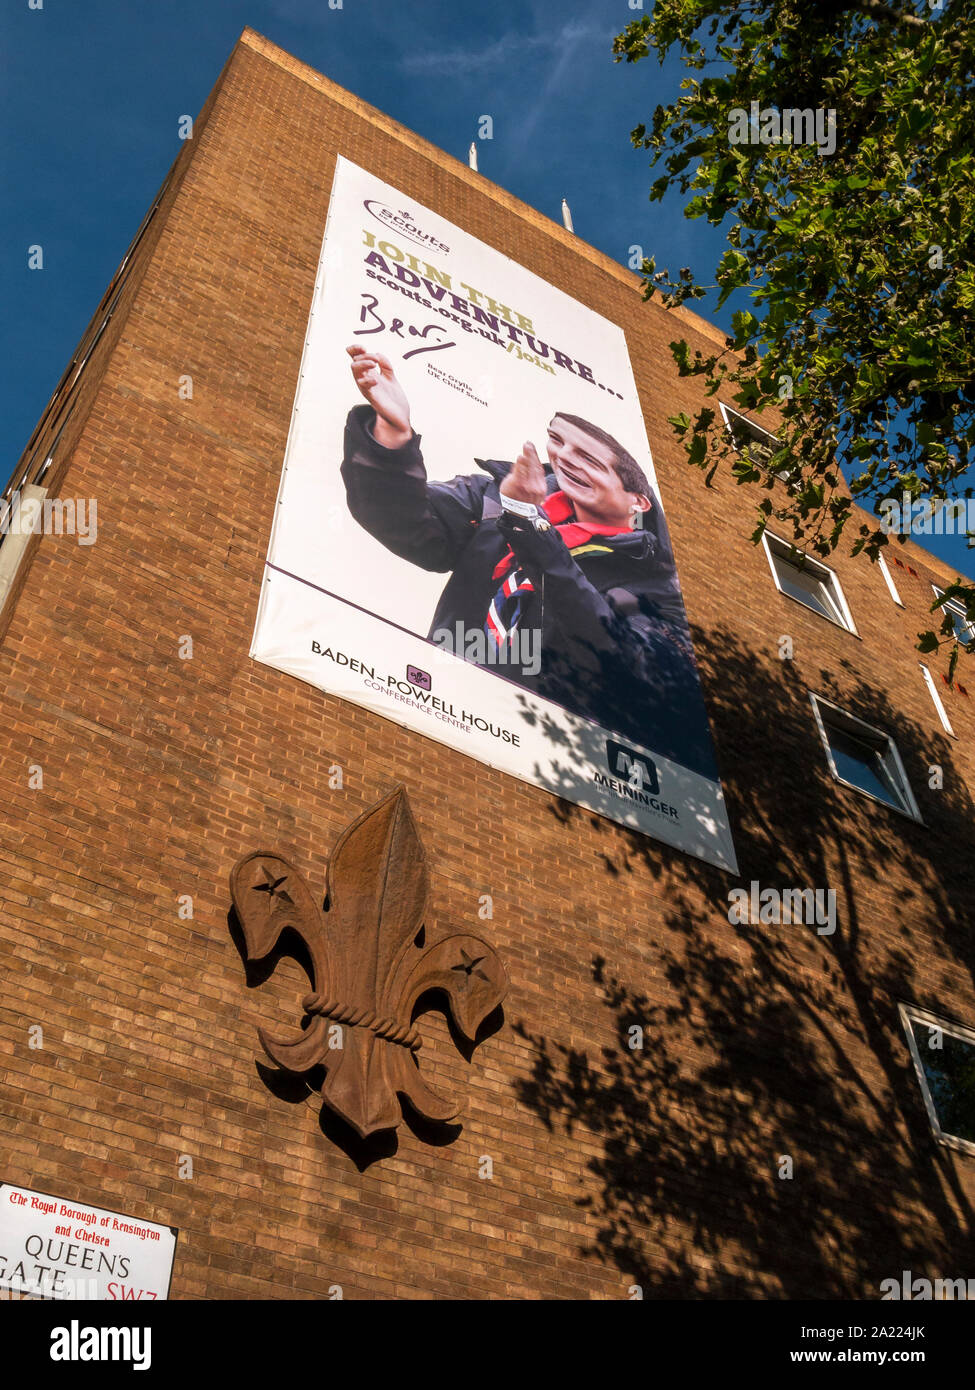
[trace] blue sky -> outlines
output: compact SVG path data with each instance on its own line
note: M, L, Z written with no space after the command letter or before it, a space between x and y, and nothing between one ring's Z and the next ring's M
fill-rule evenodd
M630 145L629 131L675 94L683 72L678 63L614 64L611 38L637 15L624 0L510 0L469 7L454 0L343 0L339 10L324 0L43 0L43 9L29 10L27 0L6 0L2 17L3 75L0 103L4 121L2 234L4 299L2 405L8 425L0 474L6 480L178 149L177 124L181 114L197 115L241 31L247 25L462 160L484 113L493 116L494 139L478 142L481 173L557 220L563 196L570 202L576 234L623 263L635 243L672 270L686 264L708 282L723 245L720 230L682 219L679 198L650 205L647 156ZM975 557L961 538L931 538L928 546L964 573L975 575ZM40 243L44 249L44 271L28 271L26 247ZM718 313L707 299L695 307L726 328L733 305Z

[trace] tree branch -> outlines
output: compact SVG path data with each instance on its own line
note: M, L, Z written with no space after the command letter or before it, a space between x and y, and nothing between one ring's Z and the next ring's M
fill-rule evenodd
M851 9L880 22L887 22L893 24L915 29L927 29L928 21L916 15L898 10L880 0L852 0Z

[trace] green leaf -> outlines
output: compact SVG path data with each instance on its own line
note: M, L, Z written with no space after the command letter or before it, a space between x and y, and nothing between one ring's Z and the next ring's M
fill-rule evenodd
M749 311L737 311L731 316L735 335L734 339L735 345L742 345L748 339L754 336L759 330L759 320Z

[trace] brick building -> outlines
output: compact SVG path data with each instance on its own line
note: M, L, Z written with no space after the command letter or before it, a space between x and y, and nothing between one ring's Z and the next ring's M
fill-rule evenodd
M700 384L677 376L668 345L678 332L705 352L725 337L694 314L643 305L635 275L249 30L242 35L31 439L6 495L98 499L98 541L7 534L0 545L3 836L0 842L0 1180L178 1229L171 1298L587 1298L672 1297L879 1298L884 1278L972 1275L975 1150L939 1138L930 1122L899 1005L975 1029L971 939L975 684L947 686L942 656L927 657L928 687L914 642L948 569L913 542L895 548L887 570L837 554L830 573L790 571L786 557L749 544L753 499L720 475L708 490L687 470L667 417L701 409ZM251 660L248 654L336 155L344 154L624 328L668 516L738 853L738 878ZM464 1102L460 1125L445 1135L411 1123L368 1145L322 1114L319 1097L263 1060L255 1030L293 1020L306 975L287 954L267 979L247 973L229 912L228 871L249 849L277 845L317 888L341 829L402 781L431 863L431 922L488 933L511 977L502 1020L467 1059L437 1012L423 1017L424 1067ZM752 884L836 890L837 929L729 921L729 889ZM832 776L824 741L841 771L874 749L874 798ZM477 921L483 894L494 899L491 921Z

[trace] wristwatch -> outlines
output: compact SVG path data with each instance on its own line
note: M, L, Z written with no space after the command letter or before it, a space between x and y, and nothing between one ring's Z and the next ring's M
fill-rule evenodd
M500 493L500 503L503 511L529 520L536 531L544 532L550 529L551 523L535 504L526 502L511 498L502 493Z

